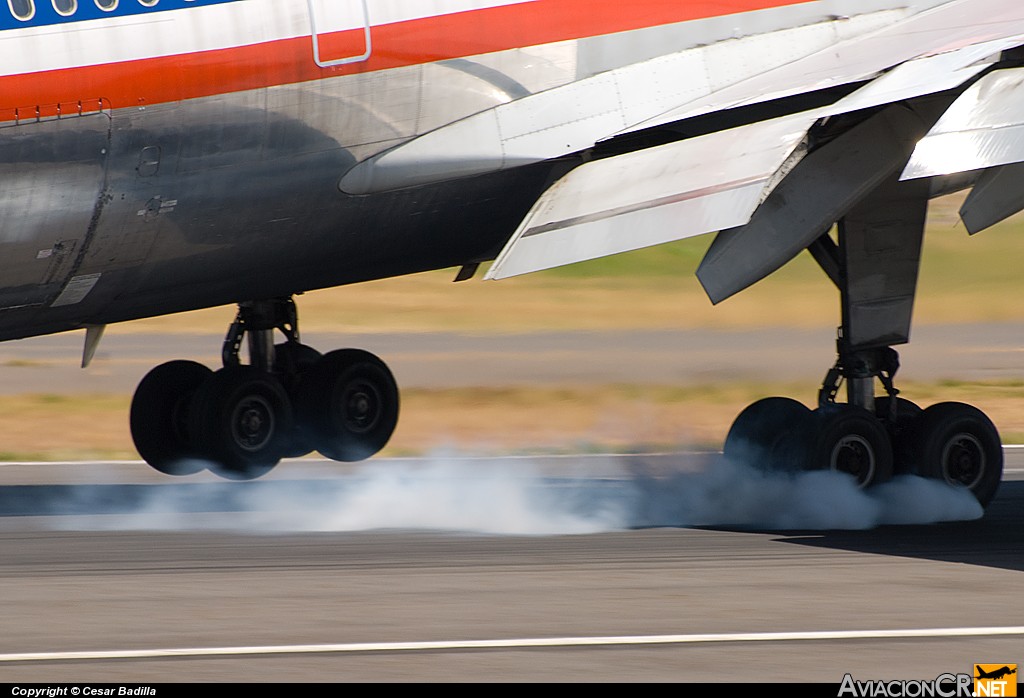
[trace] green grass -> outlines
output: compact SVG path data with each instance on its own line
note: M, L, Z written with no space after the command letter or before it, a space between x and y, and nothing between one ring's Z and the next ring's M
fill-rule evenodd
M556 268L539 273L537 277L549 279L611 278L630 277L640 279L649 279L679 276L682 271L692 274L702 258L711 240L711 236L703 236L643 249Z

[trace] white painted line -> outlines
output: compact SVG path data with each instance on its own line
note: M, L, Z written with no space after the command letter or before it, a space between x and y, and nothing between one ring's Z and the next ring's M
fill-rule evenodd
M1024 626L983 627L832 631L740 633L634 636L609 636L450 641L353 643L336 644L252 646L59 652L19 653L0 654L0 662L46 662L115 659L286 654L347 653L505 649L563 647L652 645L751 642L774 642L879 639L1003 636L1024 635Z

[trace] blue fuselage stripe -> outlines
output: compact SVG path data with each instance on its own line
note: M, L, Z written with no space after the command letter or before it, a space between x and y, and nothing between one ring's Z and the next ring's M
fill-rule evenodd
M154 6L147 6L136 0L119 0L117 7L110 11L104 11L92 0L79 0L75 12L68 16L64 16L58 13L50 0L34 0L35 12L31 19L23 21L15 17L7 0L0 0L0 31L23 28L54 25L116 17L131 16L234 2L240 2L244 0L159 0Z

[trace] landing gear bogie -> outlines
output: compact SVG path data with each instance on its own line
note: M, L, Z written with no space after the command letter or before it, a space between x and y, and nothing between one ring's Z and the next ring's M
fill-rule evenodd
M223 368L215 372L192 361L173 361L151 370L137 388L131 407L131 433L141 455L154 468L167 474L184 475L207 469L228 479L251 479L268 473L282 458L305 455L315 449L335 460L356 461L373 456L387 443L398 421L398 389L390 370L376 355L348 348L323 355L299 341L297 317L291 298L242 304L225 340L222 355ZM248 338L249 363L241 363L240 350ZM287 341L273 344L275 329L284 333Z
M976 407L958 402L938 403L923 410L913 402L900 398L882 397L876 401L874 414L860 407L844 403L829 403L811 411L790 398L764 398L747 407L737 418L729 432L723 451L728 460L745 463L758 468L784 472L826 470L847 473L853 477L858 487L863 488L886 482L896 474L914 474L968 489L984 507L990 503L1000 484L1003 468L1003 451L998 431L989 418ZM898 400L894 413L890 400Z

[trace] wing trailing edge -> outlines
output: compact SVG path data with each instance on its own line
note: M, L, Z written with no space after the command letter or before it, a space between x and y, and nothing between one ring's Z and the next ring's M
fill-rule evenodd
M1024 161L1024 67L994 71L982 77L963 92L917 146L902 176L903 180L928 177L987 168Z
M1000 69L978 78L1024 39L1024 6L991 0L989 9L1011 15L1013 22L970 42L959 24L968 8L960 2L903 22L899 28L876 32L867 44L891 48L902 36L918 51L909 27L919 27L934 49L887 70L832 105L784 119L750 125L616 158L589 163L566 175L541 198L497 260L487 278L500 278L721 230L697 273L713 302L724 300L780 268L890 177L907 178L928 139L981 127L970 142L977 146L954 165L919 173L932 178L933 188L951 178L974 180L968 169L1000 167L983 175L961 212L972 233L1024 208L1024 198L1012 181L1021 171L1012 164L1024 158L1024 69ZM737 157L733 140L765 137L784 122L806 129L816 120L900 103L915 106L890 106L802 159L778 159L779 169L768 174L769 158L760 158L749 145ZM975 80L959 99L944 94ZM775 154L791 152L796 143L789 142Z
M980 175L960 209L960 215L969 233L973 235L994 225L1024 209L1024 189L1020 186L1024 178L1024 163L1015 163L989 169Z
M776 174L802 156L798 147L817 116L810 112L740 127L631 153L589 162L569 172L540 197L484 278L500 279L694 236L746 223L777 181Z
M943 176L980 171L971 192L960 209L960 215L969 233L974 234L990 227L1024 209L1024 192L1019 185L1024 172L1024 68L1010 68L992 71L975 82L960 95L917 146L901 177L905 180Z

